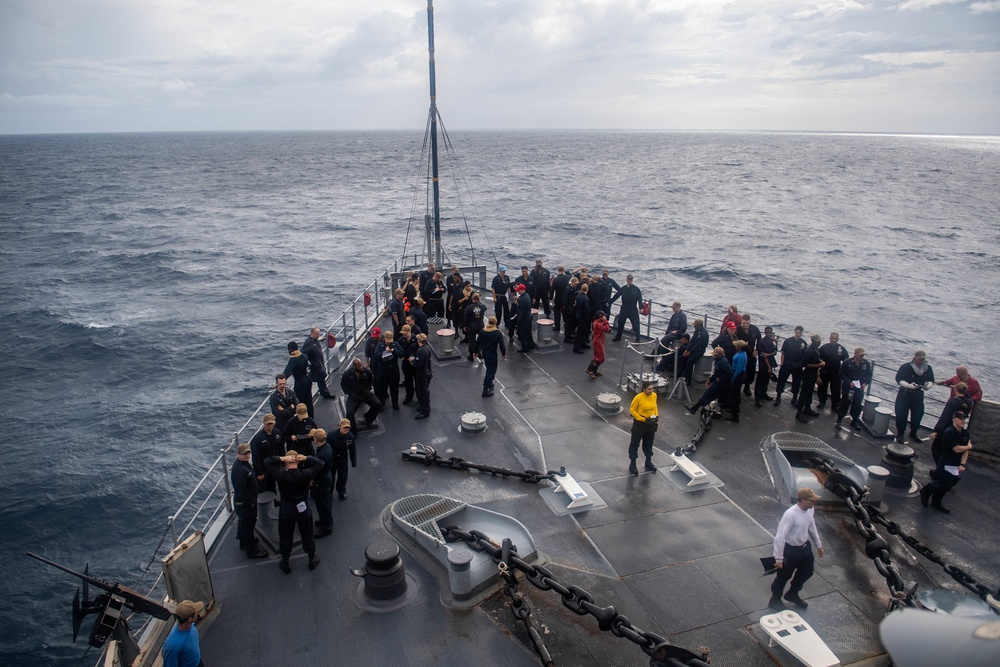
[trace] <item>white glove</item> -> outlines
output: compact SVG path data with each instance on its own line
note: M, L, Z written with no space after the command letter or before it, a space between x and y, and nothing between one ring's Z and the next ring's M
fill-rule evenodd
M912 390L917 388L917 385L913 383L904 381L900 381L899 386L906 389L910 389Z
M926 390L930 390L934 385L935 384L931 381L927 381L922 387Z

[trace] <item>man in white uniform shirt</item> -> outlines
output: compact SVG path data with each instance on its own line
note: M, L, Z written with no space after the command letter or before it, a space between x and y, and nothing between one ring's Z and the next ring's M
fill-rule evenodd
M798 595L804 584L812 575L814 570L814 557L811 549L814 544L819 557L823 556L824 552L814 520L814 507L820 497L809 488L802 488L797 493L797 503L786 510L781 519L774 539L773 553L776 563L777 573L771 587L772 594L768 606L776 611L786 609L781 600L785 586L791 578L791 586L783 598L801 609L806 609L809 605Z

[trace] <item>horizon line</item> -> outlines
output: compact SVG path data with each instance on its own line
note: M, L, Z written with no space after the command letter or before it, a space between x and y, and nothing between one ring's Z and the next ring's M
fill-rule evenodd
M470 127L466 128L452 128L448 132L546 132L557 133L580 132L611 133L616 132L631 133L762 134L832 135L849 136L875 136L957 138L1000 138L1000 134L954 133L863 130L788 130L766 129L678 129L656 128L504 128ZM0 137L100 135L183 134L215 134L314 133L384 132L422 132L416 128L312 128L308 129L196 129L158 130L124 130L29 132L0 132Z

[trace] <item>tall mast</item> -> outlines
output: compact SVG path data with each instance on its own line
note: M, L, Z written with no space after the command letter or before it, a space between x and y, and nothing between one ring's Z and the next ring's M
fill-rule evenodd
M430 100L430 124L433 198L433 222L434 258L438 267L442 266L441 244L439 176L438 167L438 147L437 134L438 112L436 104L436 86L435 61L433 6L433 0L428 0L427 5ZM431 252L429 234L431 229L428 229L428 256Z

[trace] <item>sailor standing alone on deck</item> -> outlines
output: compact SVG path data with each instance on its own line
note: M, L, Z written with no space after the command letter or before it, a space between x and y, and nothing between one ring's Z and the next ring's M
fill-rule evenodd
M633 418L629 451L630 464L629 473L634 476L639 475L636 463L640 441L645 455L645 471L656 472L657 468L652 462L653 449L652 445L658 421L657 395L655 391L653 382L647 381L642 384L642 391L634 397L630 407L630 413Z
M802 488L797 491L797 503L786 510L781 518L774 540L773 554L776 562L777 573L771 588L772 594L768 606L776 611L786 609L781 600L785 584L791 579L791 586L783 598L801 609L806 609L809 605L798 595L804 584L813 574L814 569L813 542L818 554L822 558L824 552L814 520L815 503L821 498L810 488Z

